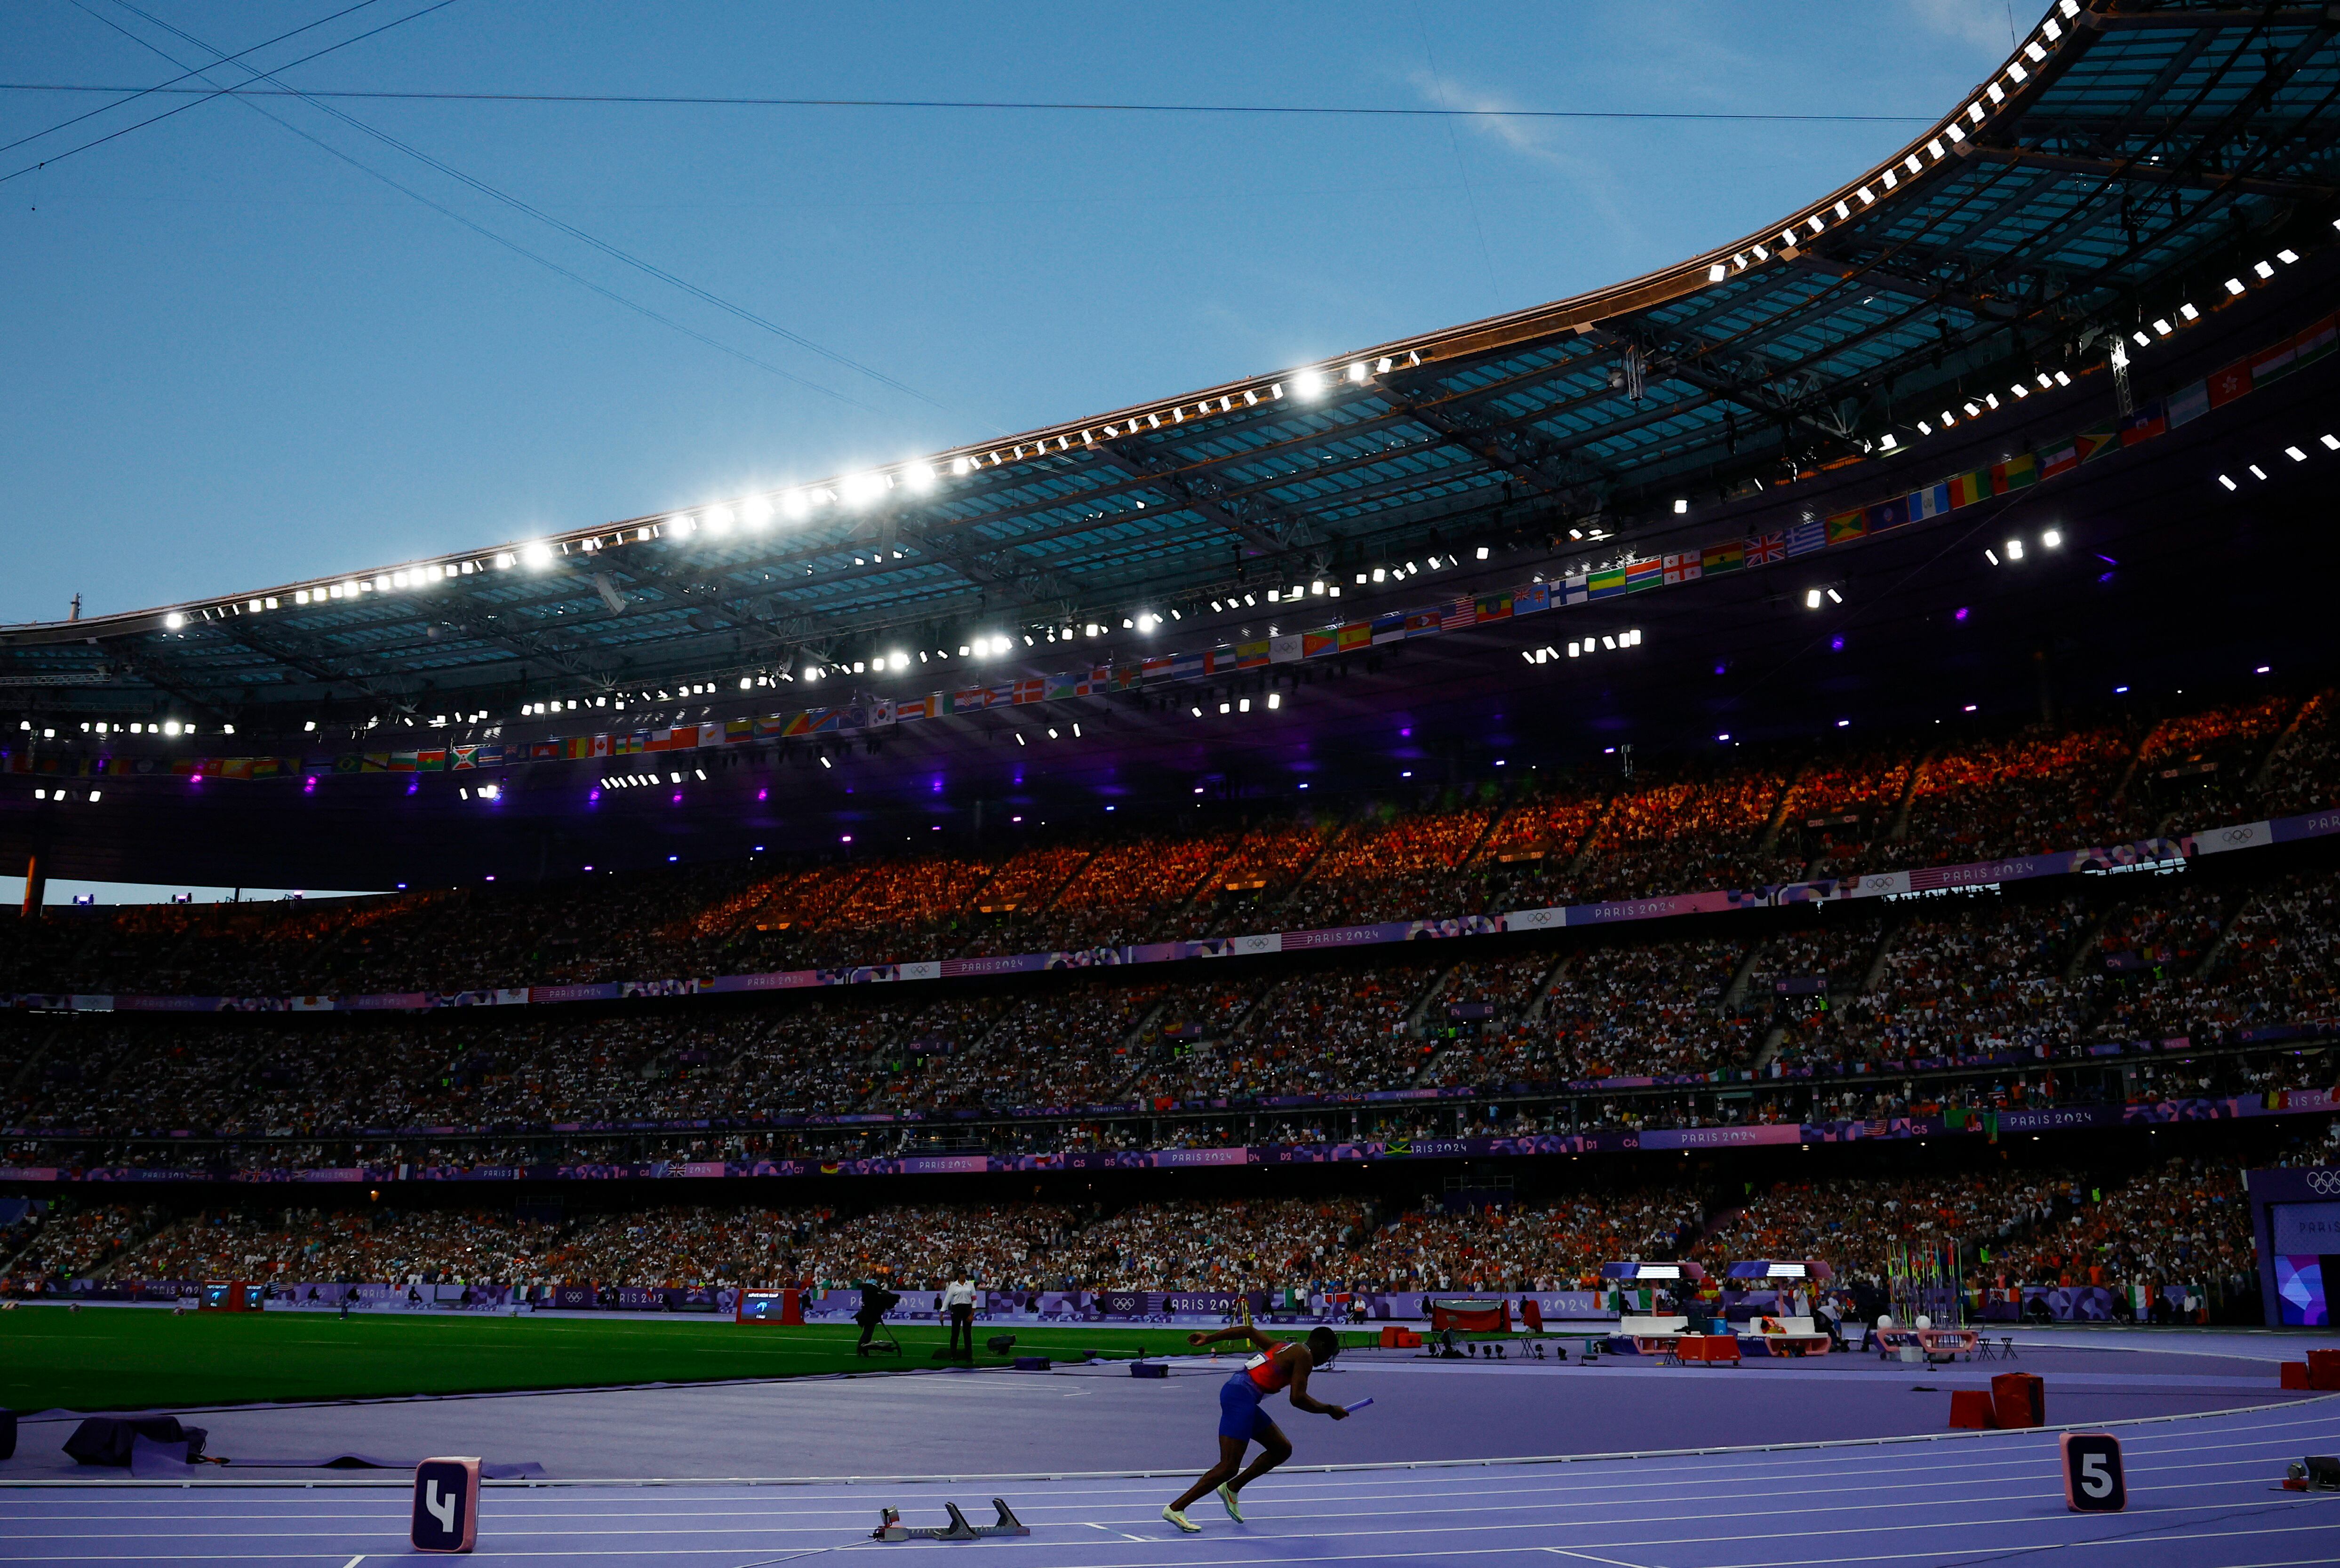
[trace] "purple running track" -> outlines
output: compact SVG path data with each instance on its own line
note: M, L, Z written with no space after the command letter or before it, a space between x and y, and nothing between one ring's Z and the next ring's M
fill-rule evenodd
M1182 1537L1158 1516L1176 1481L1073 1476L1047 1482L750 1485L501 1484L484 1490L476 1565L513 1568L562 1557L604 1568L739 1568L855 1555L889 1558L961 1550L989 1568L1248 1568L1248 1564L1563 1562L1621 1568L1806 1568L1859 1563L1907 1568L1985 1563L2061 1547L2080 1553L2067 1562L2117 1568L2265 1568L2340 1560L2340 1497L2281 1491L2285 1464L2306 1453L2340 1450L2340 1401L2315 1399L2288 1405L2121 1425L2130 1508L2117 1515L2073 1515L2064 1505L2055 1432L1639 1459L1390 1467L1271 1475L1244 1493L1246 1523L1234 1524L1209 1501L1192 1511L1204 1533ZM399 1490L265 1485L181 1489L27 1487L0 1492L0 1564L281 1563L343 1568L415 1559L407 1552L408 1496ZM972 1544L869 1543L880 1505L894 1505L911 1526L942 1523L946 1497L983 1523L994 1493L1006 1497L1033 1534Z

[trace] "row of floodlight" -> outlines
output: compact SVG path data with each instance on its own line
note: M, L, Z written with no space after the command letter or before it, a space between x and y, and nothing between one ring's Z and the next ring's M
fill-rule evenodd
M2298 444L2287 444L2284 449L2284 455L2295 463L2305 463L2311 455ZM2316 439L2326 450L2340 452L2340 435L2327 432ZM2270 476L2259 463L2252 462L2245 465L2246 471L2255 479L2261 481L2268 481ZM2237 482L2227 473L2220 472L2216 477L2216 482L2231 493L2239 489Z

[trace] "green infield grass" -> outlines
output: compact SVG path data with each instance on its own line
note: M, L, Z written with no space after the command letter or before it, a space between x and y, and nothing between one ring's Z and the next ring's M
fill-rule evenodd
M768 1378L942 1365L933 1354L947 1343L942 1326L894 1325L903 1356L858 1357L853 1325L740 1325L727 1319L545 1318L393 1312L340 1317L330 1313L190 1314L133 1308L26 1307L0 1315L0 1406L27 1413L53 1408L97 1410ZM1185 1327L994 1326L977 1323L976 1365L1000 1365L1019 1354L1076 1361L1091 1348L1115 1358L1185 1350ZM1005 1356L988 1354L982 1342L999 1333L1015 1335L1015 1348ZM1349 1344L1373 1343L1373 1335L1349 1334Z

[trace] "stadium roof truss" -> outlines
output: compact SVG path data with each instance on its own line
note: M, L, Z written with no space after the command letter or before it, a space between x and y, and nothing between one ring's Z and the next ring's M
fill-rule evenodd
M898 648L956 654L975 635L1024 635L1187 607L1236 586L1301 585L1359 567L1567 528L1616 541L1662 517L1909 445L1977 387L2124 362L2123 334L2244 269L2248 242L2307 211L2329 216L2340 190L2340 8L2057 1L2000 69L1893 158L1754 236L1609 289L1288 371L810 486L406 565L134 614L0 630L0 681L85 715L176 708L221 719L336 700L396 720L514 695L575 699L789 671Z

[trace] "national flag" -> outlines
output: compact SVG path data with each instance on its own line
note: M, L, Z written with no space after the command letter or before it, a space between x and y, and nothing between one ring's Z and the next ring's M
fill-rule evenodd
M1146 657L1141 663L1141 674L1144 679L1166 679L1170 677L1174 661L1173 656Z
M2323 357L2333 352L2336 341L2340 341L2340 317L2328 317L2302 330L2295 339L2295 349L2294 369Z
M478 748L476 754L478 766L484 769L491 769L502 766L506 760L504 749L499 744L483 744ZM521 759L514 756L513 760Z
M671 749L674 744L672 729L657 729L647 732L647 737L643 749L653 752Z
M1977 471L1956 475L1947 481L1954 509L1978 503L1990 495L1988 471Z
M987 694L985 689L962 689L950 694L950 711L957 713L980 710L987 705ZM802 732L792 724L790 734Z
M1588 578L1581 573L1564 577L1562 586L1562 600L1564 604L1572 605L1586 602L1589 598Z
M451 749L450 766L456 770L467 770L476 768L478 747L474 745L459 745Z
M1045 676L1045 695L1048 700L1063 700L1087 694L1088 678L1066 672Z
M1948 484L1938 484L1909 492L1906 499L1909 517L1913 521L1947 514L1952 509Z
M1747 538L1743 544L1743 562L1749 568L1782 562L1789 557L1785 533L1770 532Z
M388 754L388 771L414 771L418 769L418 752L411 750L393 751Z
M1406 615L1404 625L1405 635L1409 638L1436 634L1443 630L1443 612L1438 610L1427 610Z
M2139 406L2121 420L2121 443L2125 446L2133 445L2166 432L2167 426L2163 405L2158 399Z
M1196 651L1174 655L1172 680L1188 680L1197 678L1205 672L1205 661L1203 655Z
M1112 689L1117 690L1133 689L1140 683L1141 676L1138 667L1133 664L1126 664L1114 667L1111 671Z
M1238 668L1238 650L1234 646L1229 645L1209 650L1205 656L1205 672L1215 674L1231 671Z
M1011 680L996 683L987 689L987 706L1011 706L1018 700L1018 681Z
M1623 594L1627 590L1626 571L1620 568L1589 574L1587 581L1590 598L1596 600Z
M2293 368L2295 356L2295 336L2287 338L2261 351L2250 358L2250 372L2255 388L2286 373Z
M253 775L253 759L249 758L219 759L213 776L224 779L249 780Z
M1510 618L1512 612L1512 596L1508 593L1479 596L1475 603L1476 620L1482 622Z
M1551 607L1551 585L1541 581L1514 590L1512 597L1512 611L1514 616L1542 612Z
M2037 460L2033 454L2026 453L1992 466L1990 472L1994 495L2005 494L2037 484L2038 477Z
M529 760L543 759L547 757L570 759L586 759L595 755L593 749L594 736L568 737L557 741L530 743L524 749Z
M1871 534L1905 525L1911 521L1908 496L1894 497L1864 509L1863 520L1868 530Z
M1235 650L1235 668L1244 670L1264 667L1270 662L1270 642L1263 639L1238 645Z
M1827 542L1824 524L1819 519L1806 519L1790 526L1787 531L1787 553L1791 558L1820 551Z
M725 721L723 728L723 739L726 744L743 743L753 739L754 723L753 718L741 718Z
M895 706L895 717L897 723L921 720L938 717L943 710L944 696L940 693L930 693L921 698L910 700L897 700Z
M1477 618L1475 601L1468 596L1461 596L1451 601L1442 612L1442 626L1443 630L1466 629L1475 624Z
M2074 440L2067 438L2059 443L2052 446L2042 456L2042 473L2044 478L2054 478L2076 469L2080 461L2079 449Z
M1748 564L1746 544L1742 541L1730 541L1703 548L1700 552L1701 575L1715 575L1741 570Z
M1661 559L1654 558L1630 563L1626 569L1627 591L1639 591L1660 585L1663 582L1663 566Z
M1697 552L1682 552L1664 555L1662 559L1664 582L1670 585L1691 581L1700 577L1702 571L1700 557Z
M1856 540L1864 536L1868 530L1863 511L1857 510L1830 515L1825 519L1827 543L1833 544Z
M2082 463L2096 460L2109 452L2117 451L2119 444L2117 426L2113 423L2106 423L2079 432L2073 438Z
M1339 651L1339 637L1336 630L1326 630L1303 632L1303 659L1322 657Z
M1406 616L1403 611L1379 614L1371 623L1371 640L1375 645L1403 640L1406 634Z
M444 771L447 765L447 752L442 749L417 751L416 756L416 768L422 771Z
M781 714L758 716L755 720L755 735L758 739L775 739L784 732L786 719ZM937 704L937 711L947 711L947 698L937 692L932 700Z
M2175 429L2207 413L2209 409L2206 382L2197 382L2169 394L2165 402L2168 428Z
M2253 380L2251 368L2247 362L2239 360L2209 374L2206 380L2209 406L2215 410L2253 391Z

